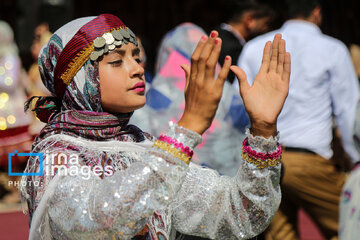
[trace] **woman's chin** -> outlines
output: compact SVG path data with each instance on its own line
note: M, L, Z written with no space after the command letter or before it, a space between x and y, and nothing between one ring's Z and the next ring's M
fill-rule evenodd
M116 114L123 113L129 113L134 111L140 109L145 106L146 102L136 105L127 107L119 106L115 106L107 107L107 108L103 106L104 111L107 112Z

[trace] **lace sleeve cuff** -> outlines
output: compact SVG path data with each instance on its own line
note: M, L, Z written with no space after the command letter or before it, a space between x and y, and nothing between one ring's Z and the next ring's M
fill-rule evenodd
M250 132L248 128L246 131L247 139L246 137L243 143L242 156L244 160L255 165L259 168L273 167L281 163L282 154L282 150L280 144L278 144L279 132L276 137L271 137L267 139L263 137L259 136L253 136Z
M169 137L175 139L179 142L186 146L187 146L192 149L194 149L197 145L201 143L202 139L201 135L195 132L185 128L179 126L175 123L173 122L169 122L169 131L165 134Z
M251 134L249 129L246 129L246 136L248 139L249 144L252 149L258 152L269 153L275 152L276 151L278 147L278 143L280 135L278 131L277 134L275 137L271 136L270 138L265 138L261 136L254 136Z
M169 130L166 135L161 135L154 143L153 147L159 149L157 150L163 151L171 155L176 158L181 160L188 165L190 163L193 153L193 148L197 146L201 141L202 139L200 135L192 131L182 127L176 126L178 125L170 121L169 126Z

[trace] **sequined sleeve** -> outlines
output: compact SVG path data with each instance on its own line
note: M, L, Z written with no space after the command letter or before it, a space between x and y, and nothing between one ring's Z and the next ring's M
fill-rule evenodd
M243 161L237 173L236 177L232 178L225 176L220 176L213 170L202 168L195 164L190 164L190 168L187 176L175 200L171 205L173 226L181 233L189 235L194 235L214 239L247 239L255 236L262 232L268 225L273 217L280 203L281 195L279 184L280 170L280 164L274 167L269 167L261 169L249 162ZM276 148L277 138L266 139L261 137L253 137L247 132L249 140L250 146L260 152L273 152Z
M101 179L93 174L85 176L81 173L77 176L60 176L60 172L51 180L41 197L41 201L47 201L45 214L41 221L50 223L52 237L56 239L104 239L113 236L123 236L125 240L137 234L143 227L155 210L161 210L166 208L180 188L189 168L187 164L165 151L152 147L143 153L140 161L134 162L124 170L115 172L112 176ZM195 133L173 125L166 134L187 146L194 148L201 140L201 136ZM36 233L34 239L46 239L46 228L40 224L39 226L31 226ZM43 208L39 206L35 212L35 216L38 210ZM33 225L38 220L32 220ZM51 195L47 200L46 195Z

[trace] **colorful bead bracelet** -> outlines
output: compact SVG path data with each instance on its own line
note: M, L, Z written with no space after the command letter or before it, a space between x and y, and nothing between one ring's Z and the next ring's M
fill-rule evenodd
M280 145L278 144L277 150L275 152L271 153L265 153L257 152L250 147L249 143L247 138L243 141L242 158L245 160L256 165L258 168L262 168L269 167L269 166L273 167L280 163L281 162L282 154L282 150Z
M175 157L178 158L187 164L189 164L191 160L191 156L190 158L187 154L176 148L172 145L168 143L163 141L158 140L154 142L153 147L156 147L165 151L171 154Z
M169 137L165 135L160 135L159 139L157 140L165 142L172 145L176 148L180 150L184 153L189 157L191 158L193 156L193 152L188 146L184 146L180 141L180 143L175 139Z

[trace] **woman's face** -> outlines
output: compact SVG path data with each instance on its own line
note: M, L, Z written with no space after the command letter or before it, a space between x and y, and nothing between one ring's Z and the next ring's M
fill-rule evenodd
M140 49L130 42L129 44L124 44L119 48L115 49L103 57L103 58L99 63L99 75L100 83L101 101L103 109L108 112L119 113L125 113L133 111L144 106L146 102L145 93L145 87L144 70L140 65Z

